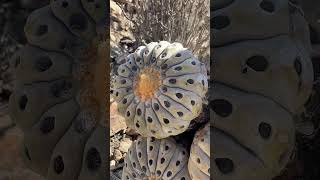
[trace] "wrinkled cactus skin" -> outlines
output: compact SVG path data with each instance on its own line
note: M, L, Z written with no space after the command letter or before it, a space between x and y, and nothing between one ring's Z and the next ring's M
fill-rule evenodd
M21 151L28 167L49 180L58 180L94 179L106 179L107 149L105 138L107 134L101 120L106 118L103 114L106 109L96 94L94 84L97 78L95 73L96 65L102 61L98 58L98 48L101 43L98 39L97 24L106 19L106 2L102 0L91 1L71 0L54 0L49 4L31 13L26 22L24 29L28 43L18 52L14 55L11 61L16 78L14 91L10 98L9 106L11 119L24 131L24 146Z
M145 46L141 46L133 53L128 55L125 63L118 68L118 74L114 81L111 92L114 98L118 103L119 112L126 118L126 122L129 127L137 130L138 133L145 137L150 137L163 138L176 135L182 133L188 128L190 121L199 115L202 110L203 99L208 89L207 76L205 65L195 58L191 52L185 48L179 43L171 43L164 41L158 42L152 42Z

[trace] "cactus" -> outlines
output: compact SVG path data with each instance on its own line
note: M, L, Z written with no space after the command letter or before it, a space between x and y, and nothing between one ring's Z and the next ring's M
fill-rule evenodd
M203 64L194 57L191 52L184 48L178 43L171 43L164 41L158 43L154 42L147 45L139 47L135 52L127 56L127 61L118 68L118 74L114 81L113 89L111 91L114 98L119 104L119 112L126 118L126 122L129 127L136 129L138 133L145 137L150 137L163 138L176 135L185 131L188 127L191 120L198 116L202 109L203 99L208 89L206 69Z
M304 109L304 105L311 93L313 82L313 69L311 60L308 54L305 50L298 47L293 40L286 36L280 36L265 40L253 41L246 41L215 49L215 67L212 71L216 81L229 85L231 85L248 92L255 93L265 96L275 101L290 112L296 114Z
M106 15L105 8L107 2L100 0L90 2L78 0L54 0L49 5L34 11L28 18L25 27L25 32L28 44L14 55L11 62L16 76L15 89L10 98L10 114L15 123L24 131L25 137L22 151L27 165L33 170L50 180L55 179L85 179L89 176L94 179L106 179L106 144L104 140L106 133L101 121L105 119L104 97L99 97L95 86L99 78L96 73L98 65L102 63L106 68L105 59L99 59L99 50L101 46L97 29L98 23L105 21Z
M203 180L209 180L210 178L210 130L211 132L210 126L210 122L205 125L205 127L197 131L197 132L194 137L193 142L191 146L190 155L188 163L188 168L191 178L191 179L196 180L200 179Z
M167 138L159 140L153 137L144 138L140 136L132 145L129 149L129 151L125 159L123 172L122 177L123 180L128 180L135 179L142 180L146 179L151 180L159 179L170 180L189 180L191 179L188 172L187 165L189 155L186 149L180 145L177 144L173 138Z
M279 174L286 166L294 152L295 142L295 124L299 119L300 114L305 111L305 105L311 94L314 80L313 67L310 56L311 48L309 30L300 8L296 6L287 0L262 0L258 1L252 0L237 1L231 0L221 0L211 14L212 32L216 37L213 57L215 61L211 66L211 75L215 78L210 87L210 105L213 139L212 143L214 164L212 168L213 178L221 180L239 179L256 180L254 179L270 180Z
M269 179L278 174L286 165L294 148L295 140L295 129L293 119L290 113L285 110L272 101L268 99L258 95L243 92L218 84L214 84L214 93L210 100L211 113L212 113L214 126L213 133L214 157L216 164L216 168L213 172L215 178L222 179L228 179L230 175L235 178L260 179L264 178ZM228 158L228 163L232 163L232 169L226 170L225 158ZM255 173L251 173L253 167ZM244 157L248 157L248 159L241 159ZM238 152L237 149L243 149Z

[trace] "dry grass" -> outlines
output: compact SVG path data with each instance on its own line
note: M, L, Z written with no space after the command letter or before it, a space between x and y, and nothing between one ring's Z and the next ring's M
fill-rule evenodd
M198 56L200 60L204 59L208 60L210 49L210 24L209 20L210 4L210 0L136 0L131 3L121 6L124 10L125 15L132 23L132 30L138 44L148 43L154 41L158 41L163 40L171 42L179 42L192 51Z

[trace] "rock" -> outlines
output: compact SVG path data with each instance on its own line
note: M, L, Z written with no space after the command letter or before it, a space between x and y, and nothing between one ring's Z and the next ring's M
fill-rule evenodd
M112 152L114 152L114 148L111 146L110 147L110 152L109 150L110 154L109 157L112 157L114 153Z
M23 138L23 133L19 128L15 127L6 131L6 133L0 139L0 160L1 158L0 165L0 169L3 170L11 171L18 167L23 167L24 165L21 157L20 156L20 149L22 144Z
M116 104L115 102L111 104L110 109L110 136L112 136L117 133L123 130L124 132L127 128L124 117L123 117L118 113L117 108L117 102Z
M122 12L121 8L113 1L110 1L110 4L111 14L115 16L121 16Z
M110 104L110 115L113 115L118 114L117 108L117 104L118 103L114 102Z
M114 152L114 156L116 161L118 161L122 159L123 158L122 154L120 150L116 149Z
M115 160L111 160L110 163L110 169L114 169L116 164L116 161Z
M122 152L127 153L129 148L132 144L132 140L128 138L124 138L124 140L120 142L120 145L119 150Z
M118 4L113 1L110 1L110 8L111 12L110 21L110 38L111 54L120 54L124 53L130 49L133 49L131 48L125 48L120 42L120 41L123 37L127 37L132 40L134 40L134 37L132 32L131 31L131 26L133 26L132 22L126 18L121 8Z

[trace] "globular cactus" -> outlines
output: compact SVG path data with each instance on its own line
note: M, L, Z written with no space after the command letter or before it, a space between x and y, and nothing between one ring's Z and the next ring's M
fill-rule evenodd
M205 127L197 131L193 140L191 147L190 155L188 163L188 168L190 176L192 180L210 180L210 131L211 131L210 127L210 123L211 122L207 123Z
M107 16L105 10L106 2L102 0L91 1L71 0L54 0L49 5L34 11L29 17L25 26L25 31L28 44L15 54L12 60L12 64L16 78L14 91L10 98L10 114L15 123L25 132L23 154L28 167L50 180L57 179L88 179L88 177L95 179L106 179L106 138L105 124L101 121L105 119L105 97L100 97L99 90L106 92L105 81L100 81L104 75L99 71L99 77L96 72L98 67L107 67L105 56L102 60L99 54L103 42L98 40L97 23L104 21ZM100 90L96 88L96 84L100 84Z
M167 138L159 140L153 137L144 138L140 136L132 145L129 149L129 151L124 161L124 165L122 177L122 180L130 180L134 179L141 180L155 180L159 179L168 180L191 180L189 175L187 166L188 160L189 155L186 149L182 146L177 144L173 138Z
M213 157L215 162L213 165L213 177L220 180L239 179L264 179L269 180L273 177L279 174L281 170L285 167L293 151L295 143L295 128L291 114L271 100L261 96L240 91L231 88L217 83L212 85L215 87L212 91L212 96L210 99L210 106L212 115L213 131L213 144L214 152Z
M309 55L311 48L308 28L307 24L299 10L291 6L288 0L264 0L258 1L250 0L246 0L242 2L236 1L221 1L212 14L213 32L216 37L215 46L216 44L215 52L213 56L215 60L211 72L211 76L217 81L252 93L256 93L272 99L293 114L300 114L304 109L304 105L311 94L313 83L313 69L311 60Z
M134 53L127 55L127 61L118 68L118 74L114 81L114 87L111 91L115 100L118 102L119 112L126 118L126 122L129 127L136 129L139 134L146 137L164 138L182 133L188 128L191 120L198 116L202 109L203 99L208 89L207 76L205 65L195 58L191 52L186 49L179 43L171 43L164 41L158 43L152 42L145 46L140 46Z

